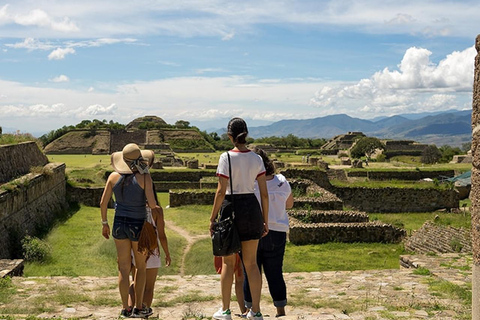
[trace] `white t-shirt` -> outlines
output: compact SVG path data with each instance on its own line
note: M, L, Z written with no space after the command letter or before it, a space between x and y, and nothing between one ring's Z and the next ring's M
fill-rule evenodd
M267 180L267 186L269 197L269 203L268 226L270 230L282 232L287 232L289 228L289 221L288 216L286 210L286 202L291 192L291 188L288 182L285 177L281 174L276 174L272 180ZM257 184L255 184L255 194L260 203L260 193Z
M261 157L252 151L237 151L232 150L228 151L230 155L232 172L233 194L241 194L254 193L254 187L257 177L265 174L265 169L263 161ZM230 178L227 152L224 152L220 157L216 175L229 179ZM230 182L227 188L226 194L231 194L230 187Z

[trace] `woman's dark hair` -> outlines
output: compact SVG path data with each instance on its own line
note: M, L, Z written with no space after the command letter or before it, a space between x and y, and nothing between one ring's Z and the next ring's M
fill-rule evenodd
M233 139L235 143L241 144L245 144L246 142L246 138L248 134L248 130L246 122L243 119L236 117L230 120L227 127L227 133L232 136Z
M257 147L255 147L254 150L254 152L261 156L262 160L263 160L266 171L266 175L273 175L275 172L275 167L273 163L269 158L266 152L263 150Z

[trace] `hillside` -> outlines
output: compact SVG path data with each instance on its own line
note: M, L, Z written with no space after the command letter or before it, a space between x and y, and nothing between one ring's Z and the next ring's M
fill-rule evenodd
M454 146L458 146L471 141L471 110L457 111L446 112L439 114L427 115L418 119L410 119L406 116L398 115L384 118L374 121L355 118L343 114L302 120L282 120L267 126L261 126L248 128L251 137L256 138L272 136L285 136L291 133L299 137L306 138L322 138L329 139L337 135L352 131L358 131L362 132L368 136L373 136L386 139L407 139L429 144L433 143L439 146L446 144Z

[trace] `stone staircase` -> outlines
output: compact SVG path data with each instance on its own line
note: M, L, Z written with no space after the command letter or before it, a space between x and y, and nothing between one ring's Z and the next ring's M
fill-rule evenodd
M431 221L427 221L424 225L405 241L405 248L406 250L422 254L433 253L471 253L472 251L471 230L463 228L458 228L438 225Z

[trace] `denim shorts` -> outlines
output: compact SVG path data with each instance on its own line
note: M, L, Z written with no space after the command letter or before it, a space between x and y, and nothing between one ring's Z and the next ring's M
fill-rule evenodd
M124 239L128 239L132 241L138 241L143 225L145 220L134 219L127 217L119 217L115 216L113 224L112 236L116 239L120 240Z

